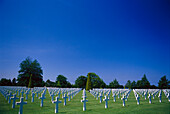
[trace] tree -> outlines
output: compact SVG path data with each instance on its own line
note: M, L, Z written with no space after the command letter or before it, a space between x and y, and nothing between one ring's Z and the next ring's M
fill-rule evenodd
M18 71L19 73L18 78L17 76L18 85L23 86L28 86L30 78L32 81L31 82L32 86L31 84L32 87L38 86L42 86L43 84L43 78L42 76L43 72L41 67L37 60L32 61L31 58L27 57L25 60L20 63L20 70ZM29 77L31 77L32 74L32 78Z
M164 77L163 75L163 78L162 76L158 83L158 87L161 89L167 89L169 84L168 78L167 80L165 75Z
M128 80L125 86L125 87L129 87L127 88L131 89L131 82L132 81Z
M76 80L75 82L75 86L79 88L85 88L86 87L87 77L83 76L79 76Z
M12 84L11 80L10 79L2 78L0 81L0 86L11 86Z
M150 89L157 89L158 87L154 85L150 85Z
M142 88L142 81L140 80L138 80L136 85L138 89Z
M32 88L33 87L32 80L32 73L29 80L28 88Z
M86 90L88 90L92 89L92 88L91 75L90 77L91 73L88 73L87 81L86 86Z
M16 78L13 78L12 83L13 86L16 86Z
M67 82L68 84L67 79L66 77L62 75L58 75L57 79L56 77L56 82L58 86L58 82L60 84L62 88L67 87Z
M57 87L57 84L56 83L51 81L48 79L45 84L46 87Z
M150 87L150 83L146 77L145 73L143 77L142 76L141 84L141 88L145 89L149 89Z
M114 80L113 81L109 83L109 87L112 88L119 88L120 85L119 84L117 80L116 79Z
M131 89L135 89L136 87L137 86L135 81L134 80L131 84Z
M92 88L102 88L106 87L106 84L104 82L97 74L93 73L88 73L88 75L90 75L91 80L91 84Z

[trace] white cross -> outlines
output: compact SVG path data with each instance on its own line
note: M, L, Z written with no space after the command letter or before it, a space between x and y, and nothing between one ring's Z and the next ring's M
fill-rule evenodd
M66 94L65 93L63 98L64 100L64 105L66 105L66 99L68 98Z
M56 100L51 102L56 104L55 110L55 113L58 113L58 104L62 102L60 100L59 102L59 97L56 97Z
M16 102L16 105L20 105L19 114L22 114L23 112L23 105L28 103L23 101L24 99L24 97L21 97L20 100L20 102Z
M16 99L20 99L18 97L17 98L15 93L12 98L11 96L11 100L13 100L12 108L15 108L15 103Z
M86 102L88 102L88 99L87 101L85 96L84 95L83 100L80 101L83 102L83 111L86 111Z
M41 101L40 107L43 107L43 99L45 99L45 95L42 93L41 97L38 98L42 100Z
M123 100L123 106L125 106L125 96L123 95L124 96L120 99Z
M108 102L109 100L107 96L104 97L106 98L102 100L105 101L105 108L108 108Z

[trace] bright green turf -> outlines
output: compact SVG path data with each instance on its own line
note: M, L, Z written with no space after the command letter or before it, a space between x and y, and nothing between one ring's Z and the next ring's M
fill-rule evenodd
M62 103L59 104L59 113L68 113L77 114L86 113L99 114L103 113L110 114L116 113L142 114L170 114L170 102L169 104L167 97L166 99L163 93L162 103L157 102L159 101L157 95L153 101L152 99L152 104L149 104L149 103L148 99L144 101L144 97L141 97L140 101L140 105L138 106L134 96L133 91L131 91L131 92L127 102L126 100L126 107L123 107L122 105L122 101L116 97L116 102L113 102L113 98L111 97L108 103L108 109L106 109L104 108L105 102L99 103L99 100L97 100L88 92L86 92L88 101L86 105L87 110L84 113L83 110L83 103L81 103L82 91L81 91L72 99L68 102L67 100L67 105L65 106L63 105L63 100L61 99L59 100L62 100ZM52 104L51 101L51 97L50 97L48 92L46 92L46 98L44 101L44 107L40 107L40 99L37 98L35 94L35 96L34 103L31 103L31 92L30 92L27 103L29 104L24 105L23 112L25 114L41 114L43 113L50 114L54 113L55 109L55 104ZM17 105L15 109L12 109L12 101L9 105L7 102L0 92L0 114L18 114L19 108ZM19 101L18 99L17 102Z

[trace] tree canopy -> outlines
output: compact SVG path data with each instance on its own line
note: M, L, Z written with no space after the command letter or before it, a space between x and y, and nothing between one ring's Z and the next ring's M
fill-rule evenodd
M42 78L43 73L42 69L40 65L37 60L32 61L31 58L27 57L25 60L20 63L20 70L18 72L19 74L17 78L18 84L18 85L23 86L27 86L28 88L29 81L31 78L31 83L30 81L31 85L29 86L33 87L38 86L42 86L43 82L43 76Z
M10 79L2 78L0 81L0 86L11 86L12 84L11 80Z
M92 89L92 85L91 78L90 74L92 73L88 73L88 75L86 85L86 90L88 90Z
M115 78L113 81L109 83L109 87L112 88L119 88L119 84L117 80Z
M70 82L68 82L66 77L62 75L58 75L56 79L57 88L58 87L63 87L61 88L71 87L71 86Z
M126 88L127 86L130 90L131 86L131 82L132 81L128 80L125 86Z
M105 82L96 74L94 73L88 73L88 75L90 75L91 80L92 88L105 88L106 86Z
M83 76L79 76L76 80L75 82L75 86L79 88L85 88L86 87L87 77Z
M163 76L163 78L162 76L158 83L158 87L161 89L167 89L170 83L166 77L167 76Z

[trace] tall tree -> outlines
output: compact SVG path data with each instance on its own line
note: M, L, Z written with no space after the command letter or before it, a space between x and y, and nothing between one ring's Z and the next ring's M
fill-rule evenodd
M131 88L133 89L137 88L135 87L137 86L135 81L134 80L131 84Z
M16 86L16 78L13 78L12 83L13 86Z
M86 86L86 90L88 90L92 89L91 79L91 75L90 77L91 73L88 73L87 81Z
M141 84L141 88L145 89L149 89L150 87L150 83L146 77L145 73L143 77L142 76Z
M125 86L126 88L127 86L130 90L131 86L131 82L132 81L128 80Z
M61 85L59 86L63 88L67 87L68 81L67 83L67 78L66 77L62 75L58 75L56 79L56 80L57 85Z
M28 88L32 88L33 87L32 80L32 73L29 80Z
M106 86L106 84L104 82L97 74L93 73L88 73L88 75L90 75L91 80L91 84L92 88L105 88Z
M10 79L2 78L0 81L0 86L11 86L12 84L11 80Z
M142 81L140 80L138 80L136 86L139 90L140 89L143 88Z
M75 86L79 88L85 88L86 87L87 77L83 76L79 76L76 80L75 82Z
M48 79L45 84L46 87L57 87L57 84L56 83L51 81Z
M18 71L19 73L18 78L17 76L18 85L23 86L28 86L30 78L31 74L32 76L31 80L32 84L31 82L32 86L31 84L32 87L38 86L42 86L43 84L43 78L42 76L43 72L41 67L37 60L32 61L31 58L27 57L25 60L20 63L20 70Z
M109 83L109 87L112 88L119 88L119 84L117 80L116 79L114 80L113 81Z
M167 76L163 76L163 78L162 76L158 83L158 87L161 89L167 89L169 84L169 82L167 78L165 77Z

